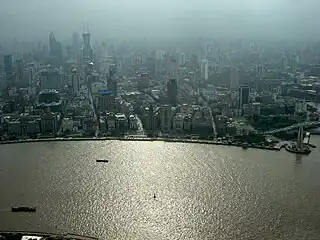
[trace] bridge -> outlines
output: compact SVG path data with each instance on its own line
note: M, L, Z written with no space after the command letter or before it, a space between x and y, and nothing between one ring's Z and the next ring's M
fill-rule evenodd
M296 124L283 128L273 130L269 131L263 132L264 135L268 135L280 132L283 132L293 130L298 128L302 125L304 127L308 127L306 128L312 127L316 127L320 126L320 122L314 121L307 121L305 122Z

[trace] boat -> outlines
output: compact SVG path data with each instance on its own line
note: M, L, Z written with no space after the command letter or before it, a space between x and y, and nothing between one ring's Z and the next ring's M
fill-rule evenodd
M101 162L108 163L109 161L110 160L99 159L95 161L97 162Z
M66 240L71 240L69 239L78 240L98 240L98 238L87 236L78 235L69 233L65 234L48 233L42 232L36 232L16 231L0 231L0 239L11 240L23 239L24 240L30 239L35 240L53 239Z
M11 208L12 212L36 212L36 207L19 206L18 206L13 207Z

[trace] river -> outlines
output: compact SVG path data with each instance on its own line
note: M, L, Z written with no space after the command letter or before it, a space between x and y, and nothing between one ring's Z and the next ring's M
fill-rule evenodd
M156 142L102 141L85 141L83 142L55 142L0 145L0 230L26 230L56 232L66 232L96 236L102 239L262 239L312 239L320 237L320 150L315 148L309 156L298 156L284 151L271 151L214 145ZM13 205L31 205L37 207L37 213L12 213L9 208ZM320 137L312 136L311 143L320 147ZM96 159L108 159L110 163L96 163Z

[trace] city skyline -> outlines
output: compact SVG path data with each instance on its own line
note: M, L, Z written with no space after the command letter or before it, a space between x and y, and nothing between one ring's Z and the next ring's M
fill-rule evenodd
M25 1L17 0L3 3L0 12L0 28L2 32L0 42L11 40L15 37L22 40L37 40L45 38L48 33L52 31L61 39L67 39L69 32L75 31L82 32L83 22L89 22L91 31L95 33L95 39L103 39L109 37L121 38L129 40L144 37L159 39L165 37L171 39L200 36L207 37L242 38L252 38L276 40L318 40L320 36L315 29L319 28L320 21L317 21L315 9L319 7L320 3L312 0L305 2L293 2L289 0L256 1L250 0L240 1L212 1L204 0L195 2L189 1L146 1L142 0L121 2L96 0L92 2L71 0L67 2L61 0L56 2L33 0Z

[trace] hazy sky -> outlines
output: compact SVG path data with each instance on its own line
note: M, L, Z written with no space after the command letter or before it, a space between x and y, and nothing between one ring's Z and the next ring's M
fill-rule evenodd
M81 32L83 22L89 21L92 34L95 38L114 37L128 38L133 37L159 37L214 36L223 37L227 36L234 37L267 37L279 39L287 39L320 38L320 21L318 15L318 9L320 9L320 0L308 0L302 1L294 0L161 0L0 0L0 25L1 33L0 38L11 39L15 36L19 39L46 38L50 31L54 31L57 39L69 38L75 30Z

